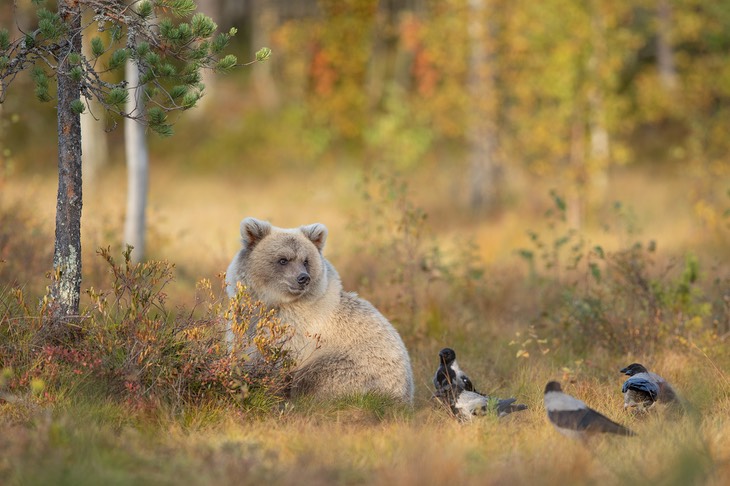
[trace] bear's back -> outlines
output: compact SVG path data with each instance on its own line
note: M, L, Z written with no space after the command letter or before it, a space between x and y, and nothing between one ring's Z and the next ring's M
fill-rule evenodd
M407 350L397 331L371 303L350 292L340 291L339 303L328 317L322 320L317 335L317 349L302 361L302 365L295 374L299 386L294 389L295 393L315 393L319 395L330 396L353 393L378 392L411 403L413 396L413 382L411 365Z

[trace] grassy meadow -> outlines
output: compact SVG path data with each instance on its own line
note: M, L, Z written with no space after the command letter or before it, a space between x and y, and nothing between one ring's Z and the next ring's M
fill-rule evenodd
M317 164L270 162L252 141L248 151L237 154L228 134L212 135L219 118L203 114L203 118L181 120L172 139L153 138L148 225L148 259L163 263L125 269L120 241L125 207L125 174L119 145L113 145L112 162L86 190L82 230L84 285L82 326L89 331L80 348L71 351L39 345L32 335L43 323L43 297L51 265L56 191L54 142L14 149L14 168L6 167L0 184L0 483L9 484L618 484L634 483L723 485L730 479L730 274L727 218L710 223L695 203L696 188L681 164L641 163L613 169L578 230L566 222L569 210L560 180L543 180L517 170L508 174L509 187L501 211L484 215L470 213L463 196L466 172L446 154L431 156L418 166L399 171L382 164L330 157ZM274 389L234 386L235 359L229 362L219 340L226 307L220 278L239 246L238 224L247 215L287 228L320 221L330 229L325 254L338 270L347 288L372 301L399 329L410 352L416 383L415 405L409 409L377 396L349 397L326 403L281 400ZM515 396L530 409L502 420L489 416L461 424L430 400L439 349L452 346L479 390L502 397ZM551 379L561 380L566 391L637 432L638 437L599 437L584 445L561 436L548 424L542 404L543 387ZM636 360L668 379L687 401L685 414L661 410L641 418L623 412L619 369ZM297 159L290 149L276 146L272 159ZM728 190L726 179L706 183L717 194ZM719 215L730 203L726 197L713 210ZM266 120L246 120L253 132ZM107 246L114 265L98 253Z

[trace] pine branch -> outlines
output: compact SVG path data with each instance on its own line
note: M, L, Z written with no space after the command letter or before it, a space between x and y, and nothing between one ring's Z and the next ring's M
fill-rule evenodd
M194 0L138 0L128 3L117 0L78 0L81 7L78 15L93 12L92 20L83 22L80 29L70 31L57 14L41 7L37 11L39 21L38 28L11 41L6 30L0 30L0 104L4 101L8 88L20 72L33 68L37 97L43 101L52 99L48 80L55 76L67 76L79 83L82 99L73 105L75 111L88 109L90 100L98 100L104 109L115 116L130 118L146 123L153 129L163 134L169 134L171 130L167 117L169 113L191 109L204 94L200 71L204 68L226 73L237 66L247 66L267 59L271 52L268 48L260 49L254 60L240 65L235 55L224 53L237 29L216 33L218 26L204 14L194 13L196 6ZM136 110L126 114L122 105L130 92L146 85L145 104L152 109L155 119L138 115L146 110ZM108 82L108 75L120 71L129 59L136 64L140 73L140 83L134 86L124 82ZM82 35L91 35L91 52L89 56L66 49L70 42ZM58 69L66 62L69 67L63 73Z

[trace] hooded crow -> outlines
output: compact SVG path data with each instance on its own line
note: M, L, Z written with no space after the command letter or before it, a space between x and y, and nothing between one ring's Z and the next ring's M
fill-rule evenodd
M549 381L545 387L544 402L549 420L557 430L568 437L584 439L597 433L610 433L627 436L634 436L634 432L619 424L614 422L598 412L590 408L582 401L562 392L561 384L555 381Z
M649 371L642 365L638 363L633 363L619 371L629 377L621 388L624 395L624 409L633 408L638 410L645 411L652 407L658 401L664 403L672 403L678 401L677 395L671 386L665 379L658 375Z
M499 418L517 411L526 410L527 406L523 404L516 404L516 398L501 399L489 397L473 391L462 390L454 392L455 400L449 404L453 413L460 419L471 420L472 417L477 416L484 415L491 411L496 412Z
M449 407L454 415L462 419L470 420L474 416L486 414L490 410L494 410L501 417L513 412L528 409L525 404L515 404L516 398L503 399L491 398L476 391L471 380L460 368L456 360L456 352L450 348L443 348L439 354L439 366L433 378L433 383L436 391L434 396Z
M453 386L455 386L463 390L470 391L474 391L473 384L469 378L460 368L456 360L456 354L454 350L450 348L444 348L439 353L439 361L440 363L433 380L433 383L437 393L442 390L446 391Z

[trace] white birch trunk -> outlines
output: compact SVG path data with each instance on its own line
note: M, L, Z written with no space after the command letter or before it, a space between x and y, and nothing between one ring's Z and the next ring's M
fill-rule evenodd
M102 118L105 111L96 100L90 100L87 109L81 115L82 151L82 160L83 182L86 189L93 193L96 180L99 174L108 163L108 150L107 135L103 121L95 119L94 113L101 113ZM92 59L92 54L89 42L85 36L82 40L82 47L84 55L87 59Z
M497 100L495 76L495 57L493 46L494 27L490 25L489 12L490 5L488 0L469 0L470 15L468 28L471 47L469 73L469 91L472 101L473 111L469 133L470 150L469 159L469 204L472 211L481 212L494 210L499 202L502 173L502 169L497 158Z
M678 77L671 42L671 7L668 0L658 0L657 11L658 18L657 20L658 28L657 35L657 50L658 66L660 81L663 88L666 92L672 92L676 89L678 82Z
M213 69L202 69L200 73L201 75L201 82L205 87L203 96L197 102L194 109L192 109L187 112L192 119L200 118L205 112L212 99L211 97L214 90L216 81ZM197 11L204 14L212 19L217 25L222 21L221 13L221 3L217 0L197 0Z
M107 164L108 160L108 151L107 136L103 122L95 119L90 108L81 113L82 153L83 183L87 190L91 191L93 196L95 184L99 174ZM93 101L90 103L92 110L97 103Z
M254 50L271 45L271 33L278 23L278 14L275 3L262 0L252 0L251 5L253 21L252 26L252 45ZM272 111L280 104L280 96L272 72L272 61L256 64L251 74L254 88L257 94L260 105L266 110Z
M149 173L147 144L144 125L133 119L125 118L124 122L125 132L125 147L128 179L127 196L127 205L124 234L124 242L134 247L131 256L133 262L139 262L144 258L145 250L145 237L146 209ZM125 77L131 87L135 87L128 99L125 111L131 116L141 116L144 111L143 97L144 93L144 86L139 86L139 74L137 66L132 60L128 60L126 64Z

